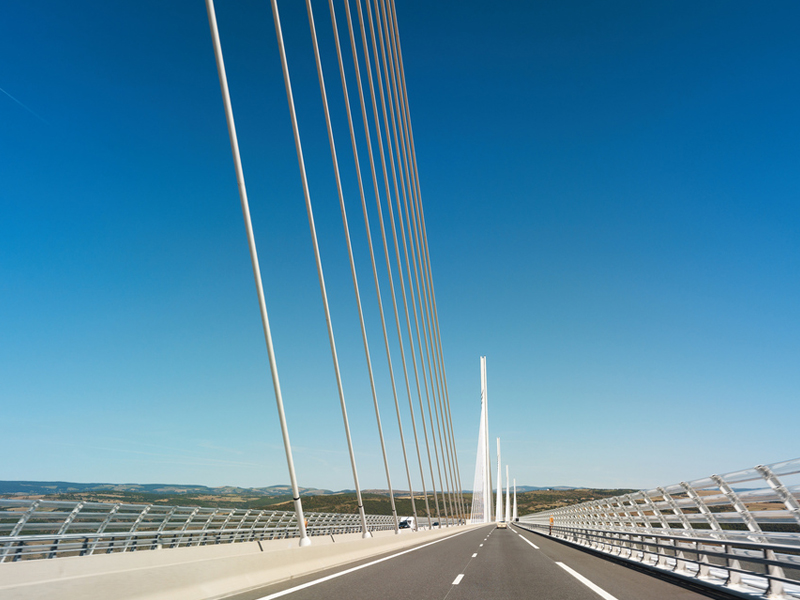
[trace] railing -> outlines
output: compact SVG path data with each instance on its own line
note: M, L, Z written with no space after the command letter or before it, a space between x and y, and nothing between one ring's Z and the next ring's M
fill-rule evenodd
M245 509L230 509L113 503L0 499L0 562L146 550L299 537L299 530L295 512ZM337 535L361 531L359 514L306 513L308 535ZM394 529L392 516L367 515L367 524L370 531Z
M520 526L657 570L671 572L676 576L745 597L800 598L800 459L788 461L625 495L592 501L520 518Z

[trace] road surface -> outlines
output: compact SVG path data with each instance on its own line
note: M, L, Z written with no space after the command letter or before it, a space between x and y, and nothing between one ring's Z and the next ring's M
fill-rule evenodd
M497 529L492 525L466 531L403 551L383 555L233 596L234 600L326 600L339 598L353 600L500 600L526 598L541 600L696 600L709 600L707 596L526 531L515 528Z

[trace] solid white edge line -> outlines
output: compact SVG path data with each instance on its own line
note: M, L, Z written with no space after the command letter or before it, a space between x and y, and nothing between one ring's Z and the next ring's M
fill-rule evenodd
M459 574L455 579L452 584L453 585L457 585L460 583L464 576L464 574Z
M521 539L530 545L535 549L539 550L540 548L532 542L520 534Z
M278 592L257 598L256 600L270 600L284 596L295 592L339 577L394 558L426 547L458 536L470 532L467 530L410 549L385 557L336 573Z
M556 564L565 570L570 574L592 590L606 600L618 600L613 596L592 582L563 563L557 561Z

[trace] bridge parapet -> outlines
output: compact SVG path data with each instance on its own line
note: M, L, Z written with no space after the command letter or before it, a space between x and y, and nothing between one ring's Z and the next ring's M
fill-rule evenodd
M701 582L705 585L773 598L800 597L800 459L787 461L629 494L587 502L522 517L519 526L650 568L670 572L676 576Z
M79 598L83 600L190 600L221 598L391 552L399 552L467 531L468 526L420 531L405 528L396 535L393 529L376 532L371 538L363 539L360 531L343 535L317 537L311 545L301 547L295 540L277 539L271 541L232 543L140 552L117 552L81 557L67 557L56 560L23 560L0 564L0 598L19 600L38 600L42 598Z
M0 499L0 562L147 550L270 540L299 537L300 532L295 511L286 511L192 507L114 503ZM306 513L307 529L311 536L340 535L362 531L359 514ZM393 517L384 515L366 515L369 530L375 532L394 528Z

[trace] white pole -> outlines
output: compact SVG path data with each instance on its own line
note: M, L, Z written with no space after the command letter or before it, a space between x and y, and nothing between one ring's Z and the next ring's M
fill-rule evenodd
M516 482L515 478L514 480L513 478L513 487L514 491L513 498L513 504L512 521L517 521L518 517L517 505Z
M213 0L206 0L206 4L226 117L240 197L240 202L244 218L249 249L262 321L262 325L268 352L268 357L284 446L300 535L300 546L307 546L311 543L306 530L305 520L296 477L277 368L259 264L250 215L249 206L232 109Z
M481 391L481 407L478 434L478 442L476 456L475 474L473 482L473 496L470 517L470 523L487 523L487 507L491 500L491 494L486 495L486 457L485 446L487 442L484 426L485 424L485 414L486 408L484 400L483 391Z
M483 436L483 445L481 448L481 456L476 459L483 463L483 477L481 483L481 494L483 497L483 509L482 522L487 523L492 520L492 489L487 485L491 479L489 475L489 464L486 449L489 445L489 433L486 427L486 358L481 355L481 430L480 435Z
M506 494L505 517L505 521L508 522L511 520L510 489L509 474L509 467L507 464L506 469Z
M498 436L497 441L497 481L496 504L496 521L499 522L503 520L502 488L501 463L500 440Z
M484 386L486 401L486 438L486 463L487 467L486 480L487 495L486 495L488 522L492 522L492 488L491 465L491 461L489 441L488 404L488 379L487 358L482 356L483 361L484 381Z

